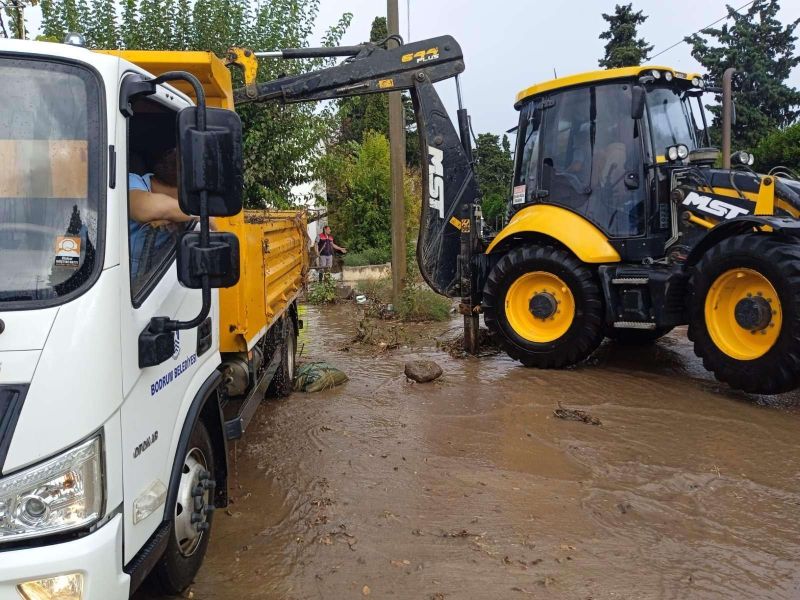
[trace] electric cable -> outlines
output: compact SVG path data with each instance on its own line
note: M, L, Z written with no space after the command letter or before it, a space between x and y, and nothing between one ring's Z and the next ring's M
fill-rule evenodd
M646 60L650 61L676 47L681 44L686 42L686 37L700 33L705 30L720 22L730 18L730 13L692 33L658 53L647 57ZM753 4L757 0L751 0L734 11L737 13L743 9Z

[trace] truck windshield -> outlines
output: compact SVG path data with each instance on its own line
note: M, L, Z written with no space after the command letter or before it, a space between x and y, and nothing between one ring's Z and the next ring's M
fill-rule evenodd
M96 77L87 70L73 65L39 60L0 57L0 79L3 83L3 101L0 107L0 265L0 310L35 307L44 302L51 304L77 291L89 281L100 259L97 255L101 189L99 185L100 153L99 129L100 91Z
M701 127L701 123L696 124L690 102L691 98L685 95L681 90L670 87L655 87L647 90L647 101L655 145L655 150L658 155L663 155L668 147L678 144L685 144L690 150L698 148L697 130Z

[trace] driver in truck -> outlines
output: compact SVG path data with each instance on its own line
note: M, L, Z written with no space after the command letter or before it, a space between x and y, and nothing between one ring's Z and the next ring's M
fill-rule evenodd
M176 224L189 222L196 219L181 210L178 202L177 173L177 151L174 147L164 153L156 162L152 173L136 174L131 172L128 177L129 193L129 213L131 272L134 278L138 275L147 244L150 240L154 251L170 242L177 230Z

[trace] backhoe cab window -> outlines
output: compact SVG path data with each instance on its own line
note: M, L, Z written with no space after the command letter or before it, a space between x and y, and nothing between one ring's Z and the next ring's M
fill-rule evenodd
M87 70L71 65L43 61L1 58L0 63L0 79L3 83L3 99L0 118L0 310L17 306L34 308L40 301L55 302L87 283L100 259L97 255L100 198L99 87L94 76Z
M684 95L679 89L663 87L649 88L646 95L650 121L657 155L663 156L667 147L677 144L685 144L690 150L698 147L697 139L698 131L702 122L696 124L691 103L693 99ZM695 98L693 102L699 102Z
M582 215L612 237L628 237L640 235L644 232L645 209L640 137L636 123L630 116L631 97L630 86L622 84L606 84L557 92L545 99L538 99L523 108L523 118L520 129L520 157L515 178L515 196L520 197L524 185L526 202L540 202L559 205Z

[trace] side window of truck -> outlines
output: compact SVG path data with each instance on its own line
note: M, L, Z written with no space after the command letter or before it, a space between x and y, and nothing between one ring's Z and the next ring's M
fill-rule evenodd
M178 208L177 199L177 159L175 151L175 110L150 98L136 100L128 125L128 203L129 259L131 282L131 296L134 306L140 305L170 266L175 256L177 240L181 232L193 224L192 218L182 214Z

